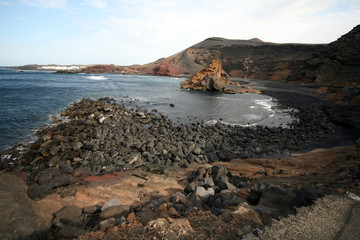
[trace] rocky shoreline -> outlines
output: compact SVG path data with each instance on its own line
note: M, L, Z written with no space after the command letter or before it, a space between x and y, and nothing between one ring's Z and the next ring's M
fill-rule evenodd
M303 106L299 112L293 113L298 120L283 128L229 126L220 124L208 125L197 123L187 126L174 124L166 116L159 114L156 110L130 109L112 99L105 98L96 100L84 99L72 105L60 115L67 121L58 120L53 124L38 131L39 140L27 146L17 146L2 153L1 170L11 172L25 179L28 186L27 194L31 199L41 201L54 193L63 199L76 197L78 187L86 184L90 176L101 176L105 177L120 171L131 171L146 182L149 178L146 173L164 174L169 169L190 169L183 176L183 191L178 191L165 197L144 198L139 205L114 204L106 211L103 203L85 207L67 206L54 213L50 229L45 235L54 238L73 238L91 232L79 239L94 239L106 233L103 229L114 230L111 226L117 226L117 233L130 239L147 239L151 236L161 238L165 236L175 239L185 239L191 236L201 239L217 236L216 229L209 230L209 235L200 236L194 230L199 219L218 224L229 231L229 235L222 231L222 238L241 237L271 222L271 219L287 215L294 212L295 207L307 205L317 198L329 192L318 186L295 185L291 184L282 186L267 183L253 184L250 177L229 170L217 162L228 162L234 159L273 158L288 156L292 153L303 151L316 140L334 137L336 127L328 118L321 108L310 105ZM268 171L257 171L253 176L270 176ZM279 168L275 173L280 176L286 172ZM351 176L357 176L356 169ZM192 166L200 166L195 171ZM139 183L137 188L145 187ZM227 225L231 223L232 231Z
M151 112L143 109L130 110L116 103L111 99L100 99L96 101L88 99L83 99L78 103L74 103L61 115L69 120L59 123L55 126L48 126L38 131L39 139L29 146L28 150L22 155L17 156L16 151L9 154L16 157L15 166L30 174L29 179L29 194L31 198L35 199L53 191L59 186L71 184L70 177L64 177L77 170L85 172L90 175L99 175L141 166L145 164L155 164L165 166L186 167L190 164L200 164L227 161L238 158L273 157L285 156L292 152L301 151L314 140L331 136L334 127L323 112L310 107L294 114L298 120L285 128L253 127L242 127L217 124L208 126L199 123L188 126L175 126L166 116L156 113L156 109ZM12 159L8 157L8 162L2 161L3 169L11 167ZM54 176L58 176L54 182L50 181ZM46 175L44 180L39 176Z

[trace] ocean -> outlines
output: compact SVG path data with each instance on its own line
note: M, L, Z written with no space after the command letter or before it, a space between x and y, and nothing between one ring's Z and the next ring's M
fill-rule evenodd
M57 116L72 103L84 98L90 98L95 99L103 97L109 97L123 103L129 107L135 109L139 107L149 110L155 109L169 117L175 124L189 124L199 122L207 124L214 124L219 121L225 124L247 126L253 126L257 125L275 127L281 126L285 127L294 120L290 113L295 110L279 106L276 100L266 95L258 94L241 94L231 95L218 92L200 92L180 89L180 82L186 78L177 78L153 76L109 74L55 74L54 72L30 71L19 72L15 70L3 67L0 72L0 151L10 147L16 143L32 141L36 140L36 130L51 123L51 116ZM170 103L176 105L171 108Z

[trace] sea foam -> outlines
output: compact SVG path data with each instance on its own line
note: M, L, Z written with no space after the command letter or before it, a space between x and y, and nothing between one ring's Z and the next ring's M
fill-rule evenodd
M87 79L96 80L106 80L109 79L104 76L88 76Z

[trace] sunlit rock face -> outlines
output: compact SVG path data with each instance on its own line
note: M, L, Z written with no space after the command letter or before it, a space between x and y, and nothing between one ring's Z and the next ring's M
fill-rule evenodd
M220 59L213 59L209 65L192 76L192 77L185 81L181 82L181 87L187 89L199 90L203 91L210 90L224 91L225 85L229 83L228 79L229 75L222 69L222 65Z
M260 93L260 90L253 89L246 85L242 85L237 82L229 81L229 76L222 68L222 64L220 59L213 59L209 65L195 74L190 78L180 83L181 88L188 89L204 91L217 91L224 92L229 94L244 93Z

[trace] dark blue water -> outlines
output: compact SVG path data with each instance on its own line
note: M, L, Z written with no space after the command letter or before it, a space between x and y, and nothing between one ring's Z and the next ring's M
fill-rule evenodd
M170 118L176 124L205 121L208 125L220 121L227 124L250 125L284 126L293 120L286 110L278 108L276 102L268 96L264 95L248 94L228 95L220 93L210 93L181 90L179 86L184 79L150 76L134 76L111 74L107 75L91 74L55 74L51 72L43 72L29 71L21 72L0 67L0 151L18 142L30 141L35 139L35 129L50 123L50 117L59 114L70 104L83 98L91 98L110 97L119 100L128 100L125 96L139 100L132 107L141 107L149 110L156 109ZM173 108L169 106L171 102L175 104Z

